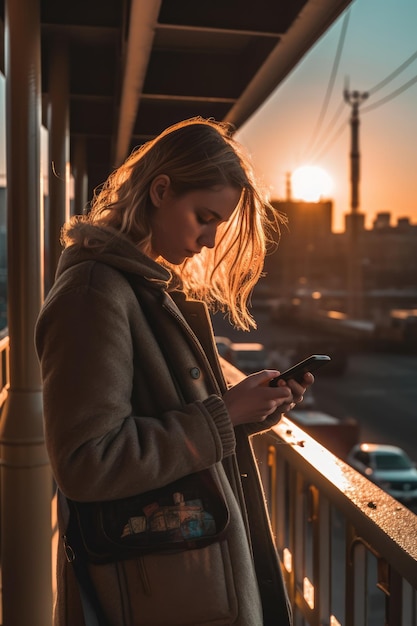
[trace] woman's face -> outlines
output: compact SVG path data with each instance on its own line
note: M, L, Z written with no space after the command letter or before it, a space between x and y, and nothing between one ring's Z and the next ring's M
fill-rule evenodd
M178 196L172 193L168 176L162 175L155 179L151 187L150 195L153 206L150 218L152 233L152 255L155 259L160 256L170 263L176 265L181 264L185 259L201 252L203 247L214 247L217 228L220 223L228 221L240 199L241 191L231 186L221 186L215 188L190 191Z

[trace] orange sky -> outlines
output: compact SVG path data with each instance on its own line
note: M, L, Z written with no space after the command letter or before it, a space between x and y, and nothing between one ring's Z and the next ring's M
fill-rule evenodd
M415 34L417 26L417 0L356 0L263 106L237 134L237 138L250 150L258 173L269 187L273 198L285 198L285 174L305 164L321 166L333 178L334 230L344 230L344 215L350 211L350 106L343 102L343 90L348 77L350 90L370 91L370 96L361 108L360 121L360 210L366 214L366 225L370 228L377 212L391 211L393 226L399 217L409 216L413 223L417 223L417 41ZM409 59L413 60L402 72L395 73ZM379 85L393 74L397 74L379 89Z
M329 30L256 114L239 131L236 136L250 150L257 172L271 191L272 198L284 198L286 173L306 164L319 166L326 170L333 180L334 230L344 230L344 216L350 209L350 108L343 100L343 90L348 77L350 90L371 91L370 96L361 108L360 143L361 163L360 210L366 214L366 224L369 228L379 211L391 211L393 225L399 217L409 216L413 223L417 223L417 104L417 0L354 0L349 8ZM4 169L4 142L0 141L0 179ZM0 75L0 105L4 96L4 79ZM392 81L384 81L393 74L397 74ZM0 121L4 124L1 113L4 109L0 106ZM401 73L396 71L407 64ZM0 133L4 137L4 126Z

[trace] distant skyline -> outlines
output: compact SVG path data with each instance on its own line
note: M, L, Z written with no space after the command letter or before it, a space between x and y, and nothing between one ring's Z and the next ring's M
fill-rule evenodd
M360 211L366 214L366 226L370 227L378 212L391 212L393 226L399 217L409 217L413 223L417 221L417 0L355 0L265 103L237 133L237 138L247 147L253 158L256 170L269 188L273 199L286 199L286 174L306 164L322 167L332 178L333 190L329 197L334 203L333 230L344 230L344 215L350 211L350 106L343 101L344 80L349 79L349 89L371 93L360 109L360 148L361 160ZM401 73L396 72L407 60L411 61ZM396 73L394 79L385 84L385 79Z

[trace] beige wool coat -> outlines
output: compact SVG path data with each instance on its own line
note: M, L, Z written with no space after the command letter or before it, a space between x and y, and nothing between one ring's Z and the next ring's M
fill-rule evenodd
M185 300L181 293L167 291L169 272L139 252L127 239L101 227L78 225L87 235L107 244L103 252L74 245L63 251L55 283L47 297L36 325L36 344L42 371L46 443L56 483L67 497L84 502L123 498L164 486L181 477L209 467L215 472L225 492L231 518L225 537L207 547L171 554L155 554L107 565L89 565L90 574L110 626L288 626L291 622L279 563L272 538L259 479L248 436L277 422L278 415L259 425L233 428L222 398L226 386L218 361L210 320L204 303ZM82 626L84 622L72 565L65 559L61 542L58 549L56 626ZM65 534L64 521L60 519L60 534Z

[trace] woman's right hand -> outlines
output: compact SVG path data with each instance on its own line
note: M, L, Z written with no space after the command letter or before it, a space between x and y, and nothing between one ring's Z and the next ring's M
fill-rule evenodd
M233 425L255 422L261 422L280 407L282 407L282 411L287 410L289 405L294 401L292 390L285 383L276 387L269 387L268 382L280 374L275 370L264 370L248 376L240 382L232 387L222 396L228 410ZM300 397L305 390L300 385Z

